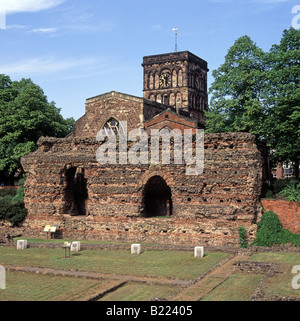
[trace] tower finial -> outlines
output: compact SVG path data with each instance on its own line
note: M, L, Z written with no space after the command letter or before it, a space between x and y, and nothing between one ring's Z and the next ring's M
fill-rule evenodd
M175 32L175 51L176 53L178 49L177 42L178 30L177 26L176 28L174 28L171 30Z

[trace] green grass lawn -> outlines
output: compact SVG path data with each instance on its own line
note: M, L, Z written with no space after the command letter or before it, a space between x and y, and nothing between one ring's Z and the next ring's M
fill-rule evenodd
M111 250L89 249L71 253L71 259L64 258L64 248L29 248L25 250L18 250L14 247L0 247L0 265L27 266L68 270L86 271L117 275L123 275L141 277L170 278L184 280L194 280L231 254L227 253L215 252L207 252L203 258L194 258L193 251L174 251L145 250L139 255L131 255L129 246L128 250ZM6 284L6 290L0 290L0 301L13 301L17 300L46 301L85 300L110 288L120 281L107 279L102 281L90 279L7 271ZM234 273L226 280L218 286L222 280L221 276L212 276L207 279L206 283L202 284L202 288L191 287L193 297L208 301L244 301L249 299L262 278L263 274L250 274ZM300 253L269 252L253 254L250 260L258 262L277 263L278 273L266 280L264 290L265 298L271 298L276 295L300 298L300 290L293 289L291 284L292 278L296 275L291 273L292 267L300 264ZM149 300L155 297L168 297L179 290L180 286L149 284L130 282L112 292L105 295L101 300L108 301L136 301ZM211 291L214 286L218 287Z
M0 247L0 264L5 266L6 264L26 266L45 267L59 269L88 271L115 274L119 274L141 276L168 277L180 279L190 280L200 275L212 267L230 254L220 252L208 253L202 258L193 258L193 252L177 251L171 251L145 250L141 255L132 255L129 250L84 250L77 253L73 252L70 259L64 259L64 249L29 248L25 250L19 250L9 247Z
M300 290L293 289L291 282L296 275L292 273L292 268L296 265L300 265L300 253L286 253L282 252L276 253L258 253L252 256L251 259L252 261L263 262L277 263L279 272L272 277L267 280L265 290L264 288L266 298L270 298L273 296L279 295L285 297L289 296L292 297L296 297L300 299Z
M228 279L217 288L208 295L201 300L205 301L248 301L263 276L262 274L245 274L237 273L231 275Z
M56 276L52 275L46 275L29 273L8 271L6 274L6 290L0 290L0 301L67 301L75 299L80 299L80 297L89 291L99 291L104 290L106 282L105 280L101 281L88 279Z
M148 301L156 297L165 298L177 291L181 287L177 286L159 285L154 284L148 285L150 284L134 283L129 283L119 288L115 291L106 295L98 301Z
M289 263L293 265L300 265L300 252L291 252L287 253L283 252L263 252L252 255L251 260L252 261L260 262L281 263Z

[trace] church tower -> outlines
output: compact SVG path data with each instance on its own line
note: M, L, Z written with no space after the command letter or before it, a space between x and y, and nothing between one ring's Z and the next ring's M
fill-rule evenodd
M175 107L178 110L183 110L189 112L191 117L198 119L199 121L204 119L204 110L208 110L207 81L207 75L208 69L206 61L187 51L148 56L143 57L144 79L143 97L150 100Z

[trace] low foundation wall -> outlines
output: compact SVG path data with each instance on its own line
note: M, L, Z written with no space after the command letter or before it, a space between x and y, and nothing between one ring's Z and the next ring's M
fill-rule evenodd
M55 237L59 239L66 238L82 240L93 240L117 242L125 242L162 244L212 246L234 246L239 247L239 236L238 229L240 222L234 222L227 220L216 220L173 218L151 218L119 217L87 216L49 215L48 217L42 216L36 216L32 220L29 216L23 225L24 233L27 237L33 237L44 238L48 235L43 231L46 225L53 225L57 226L57 231ZM246 229L250 243L255 238L257 226L254 224L243 224Z

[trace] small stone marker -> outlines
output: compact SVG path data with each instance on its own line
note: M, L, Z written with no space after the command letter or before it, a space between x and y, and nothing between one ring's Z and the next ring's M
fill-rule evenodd
M6 288L6 272L4 267L0 265L0 290L5 290Z
M139 244L132 244L131 247L131 254L140 254L141 252L141 245Z
M194 249L194 257L203 257L204 255L204 247L196 246Z
M80 251L80 242L78 241L74 241L76 242L72 242L71 245L71 251L78 252Z
M22 249L22 250L27 248L27 240L17 240L17 249Z

